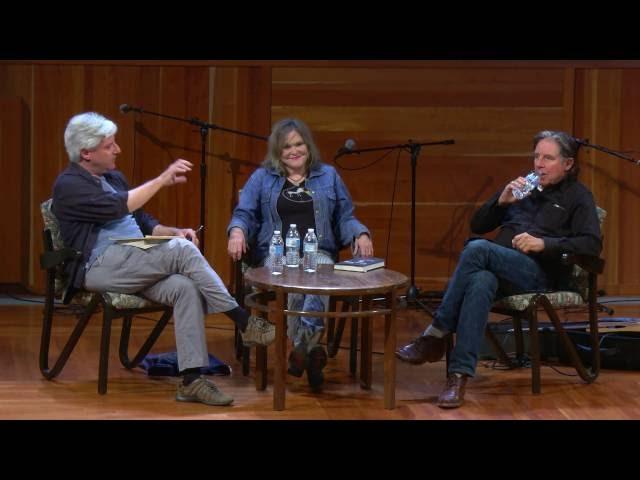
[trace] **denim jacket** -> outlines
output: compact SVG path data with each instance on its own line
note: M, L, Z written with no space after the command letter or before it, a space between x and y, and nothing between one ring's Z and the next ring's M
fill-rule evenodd
M311 191L319 250L324 250L336 260L340 248L349 244L362 233L370 234L369 230L354 217L354 209L351 197L343 181L333 166L321 164L309 172L306 186ZM277 201L286 179L282 174L260 166L250 177L241 192L239 200L227 229L227 236L232 228L238 227L243 230L247 244L252 246L251 258L253 263L259 263L268 255L269 245L274 230L280 230L285 234L281 219L277 211Z

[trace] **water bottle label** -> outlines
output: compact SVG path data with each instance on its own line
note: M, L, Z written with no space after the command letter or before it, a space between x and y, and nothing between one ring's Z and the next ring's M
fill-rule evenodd
M310 243L306 243L305 245L304 243L304 252L307 253L316 253L317 251L317 244Z
M274 245L270 245L269 249L269 253L272 257L276 252L276 246Z
M283 245L274 245L273 247L272 245L273 251L273 253L277 255L283 255Z
M286 241L286 245L287 247L291 247L298 248L299 246L299 239L295 238L287 238Z

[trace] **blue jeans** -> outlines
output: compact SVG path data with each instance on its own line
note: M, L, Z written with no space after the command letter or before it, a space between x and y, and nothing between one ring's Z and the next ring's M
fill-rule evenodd
M450 358L448 374L459 373L474 376L477 364L478 353L492 304L500 290L512 294L535 291L544 291L548 287L546 275L537 262L527 255L516 250L503 247L484 239L479 239L468 242L462 252L461 256L444 296L442 303L435 312L433 326L443 331L456 333L455 347Z
M287 335L292 341L295 348L305 350L308 352L320 342L325 330L325 323L323 318L318 317L296 316L287 316ZM288 296L288 310L292 310L312 312L326 312L329 304L329 296L323 295L289 293ZM331 254L323 250L319 250L317 260L319 264L334 264ZM264 265L266 258L259 264ZM315 275L313 272L308 275Z

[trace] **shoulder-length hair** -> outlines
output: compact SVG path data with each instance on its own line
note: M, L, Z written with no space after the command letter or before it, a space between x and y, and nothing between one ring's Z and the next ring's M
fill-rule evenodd
M267 153L263 162L262 166L268 169L273 170L283 175L287 174L281 159L282 150L287 142L288 135L293 131L297 132L302 138L307 147L308 153L308 157L306 167L307 172L318 167L322 162L320 154L309 128L303 121L295 118L286 118L276 122L273 126L272 131L269 137Z

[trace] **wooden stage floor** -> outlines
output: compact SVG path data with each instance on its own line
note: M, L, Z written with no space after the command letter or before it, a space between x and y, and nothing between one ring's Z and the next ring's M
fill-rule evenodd
M476 377L468 383L465 406L454 410L442 410L433 404L445 381L445 361L419 366L397 363L396 410L383 409L382 374L382 322L376 321L373 372L373 387L370 391L360 390L358 380L348 374L348 351L345 347L326 367L326 382L323 392L315 394L309 390L305 378L287 377L287 409L280 412L272 411L272 387L260 392L255 390L253 372L247 377L242 375L240 365L234 358L232 344L233 326L224 316L216 315L207 318L209 352L229 364L233 370L231 376L212 378L221 389L236 399L230 407L215 407L174 401L176 378L149 377L140 369L129 371L121 366L116 355L120 321L114 322L109 372L109 393L103 396L97 394L98 347L101 315L93 318L62 373L54 382L43 379L38 368L38 359L42 305L35 303L0 305L0 419L186 419L209 420L248 419L356 419L415 419L426 420L449 419L508 420L543 419L640 419L640 371L603 370L595 384L586 385L576 376L564 376L548 367L542 368L542 395L533 396L530 387L530 371L526 369L505 371L490 368L493 361L480 361ZM431 319L423 312L416 310L400 310L398 321L398 345L404 344L421 331ZM60 350L63 335L69 333L75 317L58 315L54 333L54 353ZM165 331L153 351L158 352L175 350L171 325ZM134 343L150 329L152 319L134 319ZM639 305L616 305L616 316L638 316ZM560 371L569 374L576 373L568 367L559 367Z

